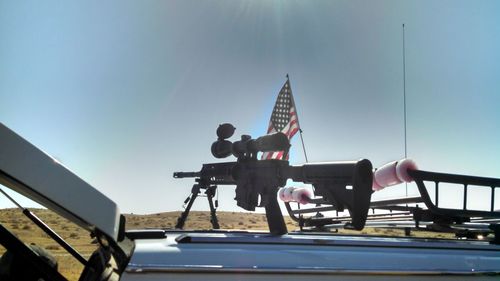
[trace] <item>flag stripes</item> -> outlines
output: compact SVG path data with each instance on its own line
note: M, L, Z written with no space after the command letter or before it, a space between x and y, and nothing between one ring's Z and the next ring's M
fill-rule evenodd
M300 129L297 115L290 85L289 79L288 78L279 93L270 120L267 132L269 134L281 132L288 136L289 141ZM279 160L283 159L288 160L288 154L284 158L285 152L283 151L279 151L275 152L264 152L260 158L264 160L275 159Z

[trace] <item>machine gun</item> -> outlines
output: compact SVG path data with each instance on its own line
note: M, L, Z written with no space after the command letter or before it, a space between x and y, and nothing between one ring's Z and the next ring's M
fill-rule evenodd
M323 197L335 210L342 211L347 208L352 218L351 222L346 223L346 227L361 230L365 224L371 199L373 174L371 161L367 160L306 164L298 166L290 166L287 160L257 160L257 152L282 151L287 155L290 145L288 138L282 133L273 134L254 139L247 135L242 135L241 140L232 143L228 139L233 135L235 128L230 124L219 125L217 132L218 140L212 144L211 151L216 158L224 158L233 154L238 161L230 162L204 164L200 172L174 172L174 178L195 177L197 183L193 187L191 194L184 202L189 204L179 218L176 227L182 228L192 205L201 189L205 189L209 202L213 227L219 228L212 199L218 185L236 185L236 204L246 210L254 211L256 207L264 207L270 231L272 235L281 235L288 232L277 200L277 190L285 185L288 179L313 185L315 194Z

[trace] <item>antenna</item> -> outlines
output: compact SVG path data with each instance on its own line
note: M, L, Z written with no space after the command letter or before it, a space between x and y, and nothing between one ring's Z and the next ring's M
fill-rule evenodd
M402 27L402 36L403 34L402 43L403 67L403 95L404 117L404 158L407 158L407 122L406 101L406 68L405 57L406 59L405 50L405 25L403 22ZM406 189L406 197L408 197L408 185L409 184L405 183Z

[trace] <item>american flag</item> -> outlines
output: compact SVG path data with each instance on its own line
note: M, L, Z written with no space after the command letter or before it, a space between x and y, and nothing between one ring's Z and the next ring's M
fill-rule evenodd
M289 80L288 78L280 91L278 96L271 116L267 133L268 134L279 132L286 134L289 140L300 130L296 109ZM284 151L278 151L276 152L264 152L260 158L264 160L271 159L276 159L280 160L283 159ZM286 154L284 159L288 159L288 154Z

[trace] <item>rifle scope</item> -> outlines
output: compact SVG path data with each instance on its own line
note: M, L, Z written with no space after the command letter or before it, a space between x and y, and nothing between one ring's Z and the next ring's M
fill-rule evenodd
M290 145L289 139L285 134L280 132L268 135L262 136L256 139L252 139L250 135L242 135L240 140L233 142L226 140L234 134L235 128L230 123L225 123L218 126L217 133L218 139L211 145L211 151L214 157L219 158L225 158L233 154L236 158L247 157L256 158L258 152L283 151L288 152Z

